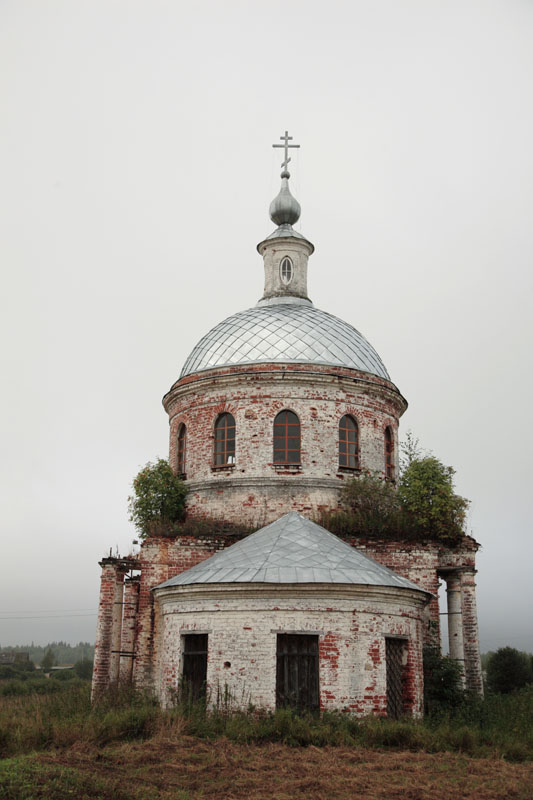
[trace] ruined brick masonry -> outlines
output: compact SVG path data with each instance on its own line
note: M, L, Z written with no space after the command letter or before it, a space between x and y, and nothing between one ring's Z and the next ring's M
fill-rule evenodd
M257 306L218 325L193 349L180 378L163 398L170 425L169 461L173 469L183 473L188 487L187 512L192 519L220 519L259 528L294 510L311 519L336 507L343 483L366 469L393 481L398 473L399 421L407 405L372 346L351 326L315 308L307 295L307 263L315 247L291 226L301 213L288 188L288 172L283 171L281 192L271 206L271 218L279 228L257 246L264 260L265 292ZM319 638L320 705L358 713L386 713L385 643L388 636L403 641L402 691L404 711L418 716L422 710L422 645L439 640L438 585L445 580L447 589L450 655L464 665L465 688L482 693L475 588L477 542L467 536L456 549L447 549L434 542L380 541L353 537L349 544L434 596L408 589L384 591L363 586L279 584L274 591L271 586L223 584L195 593L179 587L153 592L159 585L236 542L236 535L213 535L197 538L147 539L136 558L103 558L93 686L95 694L120 681L154 691L166 703L181 678L181 638L186 631L209 633L207 684L212 697L223 684L243 706L251 691L254 704L274 707L275 632L314 632ZM277 413L288 410L298 417L300 429L298 457L285 464L274 458L273 427ZM351 469L340 464L339 423L346 414L356 422L358 459ZM235 424L235 448L222 464L215 459L215 426L220 414L231 414Z

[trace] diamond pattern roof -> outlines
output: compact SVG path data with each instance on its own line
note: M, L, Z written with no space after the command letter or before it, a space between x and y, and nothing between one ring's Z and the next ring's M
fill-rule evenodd
M216 367L262 362L307 363L347 367L370 373L391 380L382 361L372 346L355 328L338 318L311 305L291 304L259 306L234 314L218 324L200 340L189 356L182 370L180 377Z
M161 584L158 588L182 585L224 583L327 583L398 587L426 591L366 556L320 526L295 512L291 512L251 535L188 570Z

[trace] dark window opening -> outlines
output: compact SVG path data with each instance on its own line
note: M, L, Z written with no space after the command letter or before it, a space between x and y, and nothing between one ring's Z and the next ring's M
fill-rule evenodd
M293 411L283 410L275 417L273 430L274 436L274 445L273 460L275 464L284 464L288 465L300 463L300 423L296 414Z
M358 429L357 423L353 417L349 415L344 415L340 421L339 426L339 466L344 468L355 469L359 468L359 452Z
M317 635L291 634L277 634L276 708L290 707L300 710L318 711L319 707L319 648Z
M182 696L187 702L197 702L205 700L206 694L207 665L208 647L208 634L187 634L182 636L183 642Z
M235 463L235 433L236 429L234 417L228 413L224 413L219 416L215 424L215 441L214 462L215 466L221 466Z
M385 428L385 477L389 479L394 479L394 442L392 432L390 427Z
M403 639L386 638L386 681L387 715L391 718L397 719L403 714L403 656L406 643Z
M179 475L184 475L186 471L186 445L187 433L185 424L181 424L178 430L177 451L177 471Z

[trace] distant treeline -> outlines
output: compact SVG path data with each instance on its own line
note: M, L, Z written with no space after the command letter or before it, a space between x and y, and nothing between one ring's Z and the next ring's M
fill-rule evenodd
M94 645L87 642L80 642L76 645L72 645L62 641L59 641L40 646L32 644L11 646L0 646L0 652L25 652L29 653L29 657L36 665L40 664L44 656L48 649L52 651L57 665L69 664L73 664L83 659L93 660L94 656Z

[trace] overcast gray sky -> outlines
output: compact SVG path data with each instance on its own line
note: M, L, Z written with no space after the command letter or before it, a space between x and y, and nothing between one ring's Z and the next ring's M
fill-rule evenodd
M222 318L254 304L262 293L262 261L254 246L272 230L267 206L279 187L279 152L270 147L287 128L301 146L291 164L293 191L304 209L299 227L317 246L310 263L309 290L316 305L354 324L376 348L410 406L401 423L456 472L457 491L472 500L469 527L480 543L478 595L482 650L507 644L533 651L531 560L532 451L531 390L533 206L533 3L528 0L277 0L192 2L155 0L0 0L0 240L3 277L1 298L2 548L0 587L0 643L94 640L99 583L98 561L111 546L127 553L135 534L125 511L131 480L144 462L167 454L168 421L160 402L196 341Z

